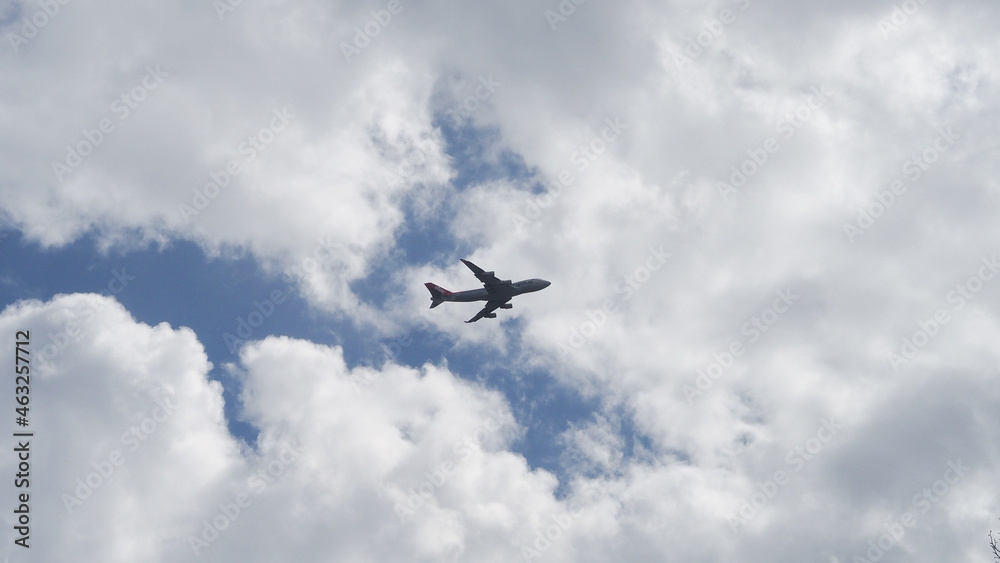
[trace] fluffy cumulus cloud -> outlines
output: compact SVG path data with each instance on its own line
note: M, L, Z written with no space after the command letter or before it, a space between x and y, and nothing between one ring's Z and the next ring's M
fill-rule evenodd
M0 320L7 335L30 325L38 354L37 385L38 548L51 559L162 560L219 559L543 561L891 561L990 560L986 535L1000 513L997 467L1000 234L997 227L998 9L987 1L826 2L522 2L461 6L438 2L206 3L121 6L80 0L35 19L44 4L12 4L2 21L10 49L3 54L0 188L3 223L46 245L61 245L93 232L107 245L194 240L211 254L246 248L270 271L293 278L310 304L388 333L433 327L459 343L455 350L489 350L535 369L599 406L591 418L570 425L559 441L560 475L529 466L513 447L524 431L502 395L443 365L348 367L340 349L275 336L249 345L229 371L242 382L243 411L261 435L252 448L230 437L199 337L187 329L137 324L115 301L80 294L10 307ZM383 261L398 255L397 239L435 219L454 247L506 278L542 277L554 283L542 294L520 298L505 315L520 322L465 325L466 311L446 306L428 312L425 280L459 290L472 279L460 264L401 262L385 286L397 295L380 305L359 301L354 290ZM513 156L521 163L516 172L490 176Z
M254 449L230 437L222 413L221 387L207 379L208 363L198 339L187 329L137 324L117 302L102 296L78 294L59 296L48 303L24 302L3 312L0 325L12 334L27 325L33 362L30 416L35 434L30 441L31 553L41 560L169 561L295 558L306 560L438 559L460 555L478 560L509 560L520 556L521 544L531 546L549 524L566 536L584 514L600 515L594 485L559 502L554 495L557 480L546 471L529 469L524 459L507 450L520 431L499 393L462 381L446 369L428 365L420 369L388 364L380 370L346 367L341 350L286 338L270 338L245 349L239 365L228 366L244 380L243 397L246 416L262 430ZM5 457L3 471L16 473L16 460ZM568 542L553 553L572 553Z

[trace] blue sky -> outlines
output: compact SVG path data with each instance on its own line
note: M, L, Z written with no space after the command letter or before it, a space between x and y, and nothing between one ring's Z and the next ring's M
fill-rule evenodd
M389 346L400 339L383 339L347 321L312 311L292 287L263 273L250 257L209 259L194 243L177 242L164 249L101 253L88 237L60 249L43 249L11 231L3 241L2 300L4 307L21 299L47 300L60 293L93 292L114 296L139 322L154 325L164 322L194 329L214 367L211 376L224 384L227 422L234 435L254 445L258 430L240 418L239 385L221 366L237 360L224 339L225 334L237 335L238 318L246 319L255 310L254 301L265 302L278 290L284 300L250 337L258 340L270 335L284 335L330 345L343 345L348 365L379 365L388 358L382 345ZM556 439L568 424L589 418L595 406L553 380L545 371L517 369L517 349L505 356L487 348L455 351L446 336L420 329L404 337L408 345L400 346L395 361L415 366L446 361L455 373L502 391L509 399L519 420L527 429L524 439L514 446L532 465L560 473ZM409 239L423 244L430 238L416 235ZM508 329L516 335L518 322L508 322ZM377 271L370 283L380 282ZM468 305L470 317L478 309ZM357 285L366 286L370 280L360 280ZM410 246L431 253L431 248ZM470 287L478 283L473 276ZM365 296L370 290L357 292Z
M0 335L30 329L35 357L60 340L59 354L32 367L32 551L17 546L14 512L4 509L1 557L14 561L510 561L989 562L987 535L1000 518L1000 347L1000 191L996 161L1000 120L999 9L989 0L826 3L779 0L452 3L435 1L134 3L9 1L0 12ZM456 291L480 286L462 258L514 280L541 277L552 287L514 299L512 308L470 325L477 303L429 306L428 281ZM20 460L0 455L0 474L12 475ZM245 341L237 355L227 333Z
M232 434L253 446L259 431L242 417L239 399L240 385L222 366L238 360L224 335L239 338L240 319L247 320L254 311L273 311L246 341L281 335L342 347L349 366L366 365L380 366L392 353L394 361L417 367L425 363L446 364L458 375L504 393L525 433L512 450L524 455L530 465L561 474L559 437L570 425L590 418L597 410L596 400L587 400L543 370L520 368L518 345L504 354L484 345L459 350L447 335L421 328L388 340L348 319L312 310L293 284L265 273L246 251L235 251L242 256L209 257L192 241L174 241L161 248L153 244L142 250L111 249L101 252L92 234L60 248L45 248L26 240L16 231L6 231L1 247L4 268L0 275L4 282L0 295L4 307L23 299L50 300L55 294L89 292L108 295L119 301L139 322L154 325L165 322L174 327L190 327L198 335L213 366L211 376L225 386L226 420ZM372 264L372 273L350 284L358 298L378 307L398 289L392 274L408 265L428 263L443 266L474 251L448 234L454 208L441 215L420 220L409 212L388 255ZM454 187L459 191L471 184L498 180L531 181L532 175L518 155L502 149L496 161L486 153L500 142L497 130L479 130L468 123L441 118L437 121L455 169ZM503 324L515 342L522 327L516 319ZM453 290L476 288L479 283L470 272L465 286ZM463 306L470 318L478 309L476 304ZM268 305L275 292L279 292L281 304Z

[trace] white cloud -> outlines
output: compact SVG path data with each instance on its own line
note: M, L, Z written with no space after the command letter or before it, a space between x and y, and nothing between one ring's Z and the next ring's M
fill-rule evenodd
M460 552L477 559L518 556L510 541L530 536L542 517L567 511L553 496L555 479L546 472L529 470L523 458L506 451L519 431L499 393L461 381L446 370L428 365L420 370L389 364L377 373L368 368L347 369L340 350L285 338L270 338L244 349L240 366L246 415L262 431L254 453L229 436L222 415L221 386L206 379L209 365L191 330L135 323L121 306L106 297L77 294L57 297L50 303L26 302L6 310L0 320L6 334L30 326L32 357L51 356L31 364L32 478L32 552L47 560L73 556L82 560L191 560L195 549L205 560L262 560L294 552L304 560L394 559L406 552L421 560ZM10 456L2 464L6 474L16 471ZM68 326L69 339L57 346Z
M997 511L994 385L997 288L989 281L961 310L946 298L996 252L996 8L989 2L924 4L908 24L887 35L878 26L894 5L719 3L584 3L553 31L543 13L559 4L448 7L410 2L349 65L340 49L382 6L244 4L220 22L208 4L191 10L71 4L20 52L4 54L1 190L5 220L45 244L65 244L92 228L110 240L187 238L212 251L246 245L271 269L294 272L312 304L396 332L428 322L469 346L493 345L505 352L511 341L500 324L466 326L460 307L426 310L425 280L458 290L475 285L463 266L412 265L396 275L407 290L384 311L358 302L348 286L392 247L407 198L422 216L447 208L458 210L449 231L481 264L505 276L549 278L552 288L514 303L530 362L586 396L601 397L603 419L628 411L651 446L641 457L625 458L618 429L599 423L566 432L571 471L606 469L597 499L540 554L546 560L662 559L853 560L958 458L972 468L919 518L887 557L929 562L962 553L986 559L984 535ZM189 557L184 535L244 487L249 474L294 435L303 452L207 552L213 557L398 558L509 560L577 501L554 499L555 480L508 451L517 429L506 413L468 460L454 461L454 443L506 409L496 393L468 385L443 368L387 365L359 397L337 350L274 337L252 347L243 356L248 413L262 429L261 460L240 452L222 426L219 390L204 381L204 357L191 332L136 326L116 307L108 307L92 346L68 348L53 361L52 381L89 373L85 406L66 388L50 400L69 416L55 432L75 469L45 482L71 482L150 404L144 394L162 381L186 408L137 453L154 459L81 508L113 515L161 498L153 484L200 453L194 476L163 502L176 509L145 514L128 543L88 520L52 515L53 521L95 533L81 551L125 560L157 551L160 532L175 540L176 558ZM432 113L452 114L484 75L500 83L470 116L473 124L498 131L497 145L521 156L550 194L540 201L529 180L492 179L459 192L446 184L456 173ZM189 224L177 211L210 176L238 157L247 168ZM58 183L49 164L107 117L117 126L85 162ZM6 313L6 319L59 331L62 316L95 299L75 296ZM740 12L684 69L672 56L726 5ZM408 521L400 523L393 507L449 461L459 468ZM893 369L888 356L941 308L952 318L913 358ZM170 75L122 121L110 106L158 63ZM287 105L297 117L250 161L238 149ZM772 139L777 149L747 167L748 180L725 200L718 189ZM252 550L268 522L281 522L281 541ZM628 125L614 141L598 142L608 118ZM722 372L692 397L684 392L713 369ZM801 297L780 313L774 299L784 289ZM762 493L734 535L729 520ZM844 425L833 440L818 434L831 418ZM672 256L655 271L646 262L660 248ZM849 238L844 229L867 212L863 233ZM955 141L927 153L949 128ZM903 190L878 210L895 180ZM820 86L828 100L808 107ZM201 503L174 503L208 491ZM778 470L788 478L769 495Z
M206 490L216 488L244 470L237 443L228 435L222 413L221 385L205 380L209 366L202 347L189 329L172 330L166 323L153 327L137 325L117 302L96 295L77 294L57 297L51 303L23 302L5 311L0 322L7 334L29 329L31 369L29 422L35 435L31 440L31 552L47 560L83 557L113 561L152 560L162 556L162 542L180 532L186 520L195 517ZM7 455L3 463L5 474L15 473L14 459ZM4 355L14 365L13 349ZM8 484L7 491L12 498L16 490Z

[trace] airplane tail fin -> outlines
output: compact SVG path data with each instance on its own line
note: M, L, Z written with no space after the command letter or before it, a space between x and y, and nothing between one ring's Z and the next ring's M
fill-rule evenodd
M453 293L435 284L429 282L424 284L431 293L432 304L429 308L433 308L439 305L444 301L448 300L448 297Z

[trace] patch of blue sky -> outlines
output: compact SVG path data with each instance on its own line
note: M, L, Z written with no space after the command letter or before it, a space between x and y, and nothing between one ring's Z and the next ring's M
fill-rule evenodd
M383 306L390 297L401 290L394 274L408 265L432 264L443 268L471 255L474 250L467 241L456 239L450 231L457 211L451 201L440 201L435 214L419 214L415 212L416 196L404 200L401 205L405 218L403 224L395 234L396 243L390 251L373 262L371 272L364 278L350 283L351 290L364 302L376 306ZM498 129L475 126L469 119L455 119L440 113L435 116L434 124L440 131L455 174L451 184L456 192L461 192L471 186L502 179L532 185L532 191L536 193L543 191L539 183L533 181L538 175L538 170L528 167L521 156L500 146L501 138Z
M481 99L474 104L475 109L471 110L462 99L480 85L482 77L475 78L457 73L443 75L435 84L431 99L433 111L432 125L440 132L445 144L445 151L452 160L452 167L457 175L451 181L456 190L463 190L469 186L502 179L518 182L527 182L536 178L539 172L537 168L528 166L521 156L502 144L502 133L496 126L486 125L478 112L488 105L490 96Z
M620 404L598 412L596 408L586 417L581 417L572 425L577 429L585 429L592 423L606 424L617 436L621 441L616 444L609 444L609 447L621 454L620 465L613 459L606 460L611 464L606 465L605 460L592 460L586 458L586 454L575 449L571 444L564 443L565 448L559 460L559 485L555 492L556 499L564 499L571 491L572 478L577 476L589 479L621 478L626 470L626 461L649 462L654 459L664 459L664 454L680 463L689 463L690 457L681 450L657 451L649 437L641 433L637 427L631 410Z
M23 14L23 7L21 2L13 1L7 4L0 13L0 27L4 27L15 23L21 19Z
M413 199L402 201L404 223L395 234L395 245L385 254L372 261L370 273L364 278L350 283L351 291L364 302L377 307L384 307L388 301L404 290L396 275L408 266L431 264L443 268L470 254L474 249L466 242L456 239L450 232L450 226L454 218L454 209L446 201L439 207L440 213L430 216L415 213Z
M291 287L262 273L255 260L248 256L236 259L208 259L196 244L179 240L162 249L152 248L122 252L112 249L104 254L98 251L93 237L87 236L60 248L43 249L36 244L24 241L19 233L8 231L0 244L0 306L4 307L22 299L48 300L57 294L84 292L105 294L118 300L137 321L152 325L167 322L174 328L187 326L195 332L213 366L209 376L223 384L227 425L234 435L252 445L256 442L257 430L241 418L239 397L240 385L222 366L237 359L236 349L225 340L226 333L241 340L259 339L276 333L328 344L343 344L350 349L358 336L348 331L331 331L327 322L315 315ZM39 344L49 343L49 335L40 335ZM248 324L241 332L241 319Z
M265 275L251 256L209 259L194 242L177 241L162 249L152 248L122 252L112 249L103 255L90 235L65 246L48 250L26 241L16 232L8 230L0 240L0 307L25 299L47 300L60 293L91 292L113 296L139 321L153 326L165 321L173 327L188 326L196 333L213 365L209 376L223 384L227 425L234 436L254 446L258 431L241 417L240 382L224 369L223 364L237 361L236 352L224 336L257 340L269 335L286 335L328 345L341 345L348 366L368 365L380 368L389 359L401 364L418 367L426 363L445 364L458 376L504 393L516 419L525 430L512 449L525 457L531 467L548 469L564 481L567 473L560 463L560 435L573 423L581 425L599 411L598 401L585 399L544 371L525 367L520 337L522 326L520 319L505 319L503 324L511 343L505 354L490 345L457 349L450 338L428 326L418 327L396 338L381 338L351 322L316 312L282 279ZM47 344L47 335L40 335L40 344Z
M503 393L515 419L524 431L521 437L512 444L512 451L523 455L531 468L544 468L563 479L566 473L560 463L562 447L560 436L573 423L580 424L594 415L600 408L598 399L585 399L574 389L558 381L548 371L528 366L520 337L524 325L520 319L512 318L501 321L510 340L505 354L491 345L483 345L447 351L448 368L458 376ZM468 330L476 330L476 325L469 325ZM497 321L483 320L479 323Z
M630 459L642 456L642 452L653 452L653 445L651 439L647 436L641 433L635 424L634 417L623 409L619 409L619 419L621 426L621 434L624 439L623 450L623 455L625 459ZM686 461L689 459L686 453L677 451L672 453L679 461Z
M498 180L505 180L532 185L532 190L541 190L535 181L539 173L537 168L529 166L519 154L501 145L501 132L495 127L477 126L471 119L457 119L438 113L432 123L440 130L445 143L447 153L452 159L452 166L457 174L451 183L460 191L470 186Z
M99 252L92 235L60 248L46 249L24 241L19 232L5 231L0 243L0 305L5 306L23 298L46 300L59 293L92 292L113 295L138 321L153 325L167 321L172 327L189 326L199 337L213 366L210 377L223 383L226 421L234 436L254 445L258 430L241 418L240 383L222 365L238 360L228 335L241 340L258 340L270 335L286 335L328 345L341 345L348 366L368 365L378 367L390 358L400 364L418 367L425 363L446 364L456 375L503 392L525 433L512 447L534 468L545 468L565 480L567 470L560 465L561 434L573 424L580 426L600 411L597 401L586 399L542 370L524 367L520 337L522 326L518 319L503 320L511 345L505 354L491 346L456 348L448 337L428 326L412 328L407 335L386 339L344 318L329 316L310 307L285 280L265 274L251 255L209 259L194 242L176 241L162 249L150 247L142 250ZM395 275L404 266L431 263L444 267L475 252L468 242L456 239L449 230L457 212L452 205L441 205L441 214L429 216L415 214L412 202L404 202L405 223L396 234L396 243L387 255L373 261L371 273L351 286L357 297L379 308L404 289ZM495 129L475 127L469 120L449 121L443 117L437 119L456 173L452 186L459 192L471 186L500 179L532 186L532 191L542 191L536 173L519 155L499 147L500 135ZM477 285L470 273L470 288Z
M543 468L558 476L564 486L570 470L561 463L562 435L573 423L579 427L600 411L597 399L586 399L542 370L524 367L520 335L523 327L519 318L502 321L511 345L505 354L490 345L456 349L448 338L429 327L418 327L395 339L385 343L378 361L363 362L376 367L390 355L398 363L415 366L447 360L448 368L459 377L479 383L503 393L524 433L511 447L523 456L532 468ZM457 211L449 202L442 202L434 216L417 216L410 201L403 203L405 222L397 233L395 247L384 257L376 261L370 274L351 285L352 290L367 303L381 307L392 294L404 291L394 273L409 265L433 264L443 268L472 255L475 249L466 241L456 239L450 229ZM496 128L478 127L469 119L458 119L440 112L433 121L441 132L455 174L452 181L453 193L460 193L471 186L502 180L530 188L533 193L544 192L537 169L528 166L520 155L503 147L500 133ZM629 420L625 455L631 458L637 438ZM470 274L470 285L452 290L472 289L479 286ZM488 264L483 267L500 270L502 265ZM471 317L481 303L468 308ZM475 324L466 330L476 330Z

